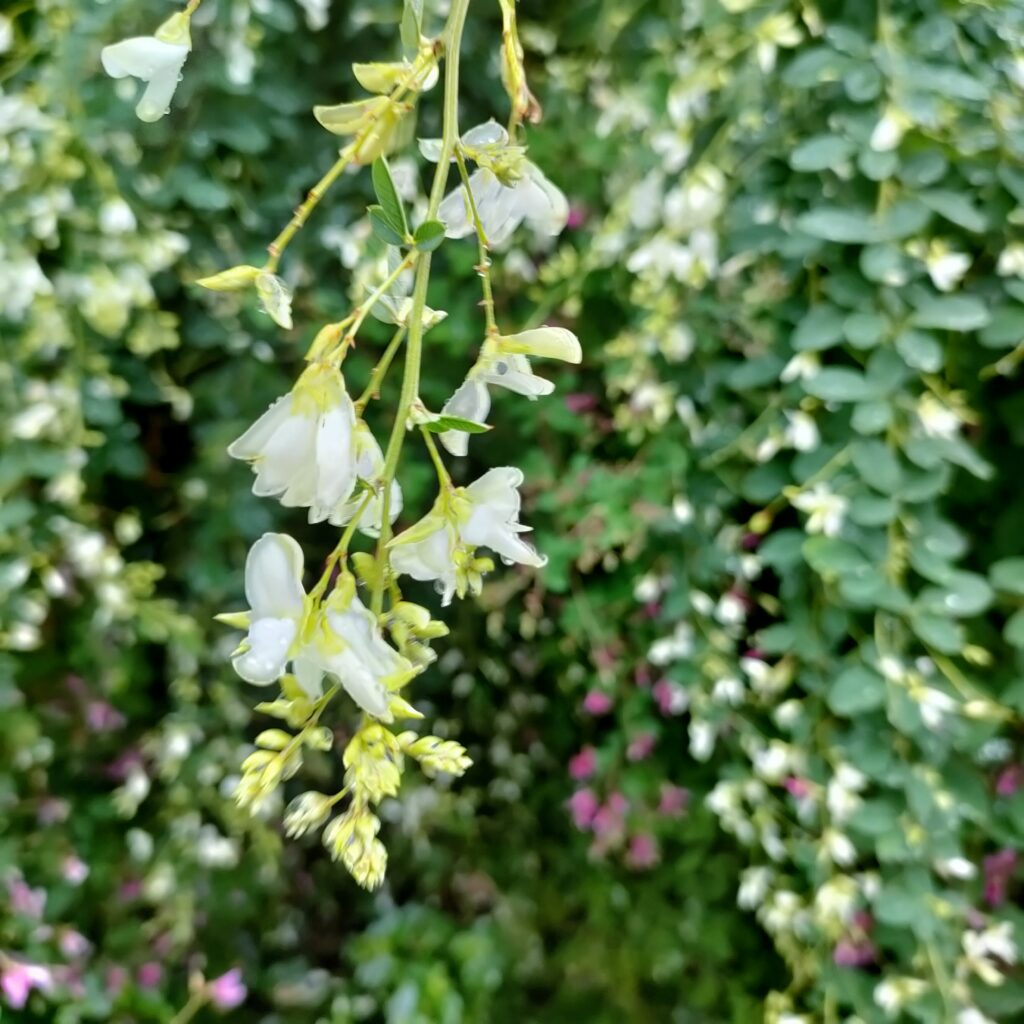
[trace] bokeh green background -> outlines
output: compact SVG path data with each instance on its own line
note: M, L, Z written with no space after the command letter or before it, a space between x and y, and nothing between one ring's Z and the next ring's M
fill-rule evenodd
M523 237L496 263L500 321L510 329L543 321L571 325L585 348L581 368L545 367L559 391L536 405L503 396L458 478L511 461L526 472L525 517L551 562L540 575L499 568L478 604L455 604L439 664L416 685L429 720L468 746L476 767L452 786L412 782L384 815L391 864L383 891L364 894L312 839L284 843L277 813L252 821L232 804L231 781L254 733L253 692L227 666L232 640L211 616L239 604L245 550L266 529L293 531L312 558L332 547L331 534L249 493L250 477L223 449L293 379L316 328L348 311L358 273L346 264L371 192L366 174L344 176L289 250L281 268L295 289L295 331L279 332L247 296L205 294L192 280L259 256L337 148L309 110L354 95L349 63L396 55L398 3L334 0L320 29L293 0L205 0L172 114L148 126L98 65L103 44L152 29L172 8L160 2L38 0L5 8L11 39L0 59L0 500L0 878L0 952L60 968L58 986L6 1020L168 1021L186 1000L188 973L241 967L251 994L230 1020L279 1022L698 1022L890 1020L875 994L885 979L918 978L905 1020L952 1021L977 1003L992 1020L1021 1020L1024 989L1009 958L994 959L1006 985L983 986L965 957L969 939L1002 920L1020 928L1011 872L1024 835L1024 794L1018 791L1024 633L1018 366L1024 340L1022 8L1016 3L585 0L519 4L530 73L546 117L527 133L531 156L570 197L573 225L553 248ZM462 378L481 336L473 245L443 246L428 301L450 317L429 335L423 398L436 409ZM498 5L473 0L464 49L463 125L506 114L497 66ZM841 532L825 537L789 504L797 489L822 481L846 500ZM568 801L585 785L602 802L621 796L628 809L603 842L575 825ZM402 466L409 522L431 502L432 469L410 453ZM837 815L830 786L843 764L865 773L852 813ZM377 326L345 366L351 382L365 376L387 335ZM908 122L896 147L873 147L875 126L895 110ZM588 745L596 752L594 778L573 781L569 764ZM685 815L658 810L667 786L690 791ZM759 898L736 899L752 868L771 874ZM437 134L437 94L422 105L419 134ZM843 942L872 950L858 967L839 964ZM854 843L855 864L835 863L834 833ZM951 282L940 260L950 252L970 257ZM796 413L813 421L817 439L794 434ZM606 715L585 710L591 692L611 699ZM339 773L325 754L308 781ZM786 373L799 352L817 375ZM930 689L953 705L929 717ZM392 380L375 427L387 430Z

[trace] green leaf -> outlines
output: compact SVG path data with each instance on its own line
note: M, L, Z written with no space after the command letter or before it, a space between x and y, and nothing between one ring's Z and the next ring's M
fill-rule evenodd
M985 304L978 297L963 295L951 295L941 296L935 295L926 298L917 304L912 320L914 326L962 332L974 331L985 327L991 322L991 315Z
M373 233L382 241L389 245L400 246L405 243L405 237L396 231L380 206L374 205L367 208Z
M446 228L442 221L434 220L428 220L421 223L414 232L413 239L416 249L422 252L431 252L438 248L444 240Z
M818 351L831 347L840 341L843 333L844 317L842 312L831 304L825 303L812 308L797 325L791 339L795 348L800 351Z
M429 420L421 425L431 433L441 433L451 430L455 430L473 434L483 433L493 429L490 425L480 423L459 417L447 415L440 415L435 419Z
M943 364L943 348L933 336L920 330L906 329L896 337L894 343L896 350L910 367L929 373L934 373L940 370Z
M919 194L919 198L931 209L953 223L973 233L982 233L988 228L988 222L986 215L974 206L966 194L947 190L930 190Z
M942 587L926 587L919 596L920 605L929 612L956 618L966 618L978 615L987 609L994 597L994 592L986 579L981 575L960 570L954 570Z
M853 665L841 672L833 682L827 693L827 703L833 712L844 717L852 717L884 707L887 691L886 682L882 676L863 665Z
M989 572L989 578L993 586L998 590L1017 595L1024 596L1024 557L1014 557L1001 560L991 566Z
M803 386L806 392L825 401L846 402L858 402L870 400L878 397L878 392L868 381L862 372L844 367L825 367L813 377L803 382Z
M419 48L422 28L423 0L404 0L403 12L400 25L400 37L403 48L409 56L416 54Z
M843 326L844 335L851 345L859 349L865 349L873 347L879 343L885 335L888 324L887 319L879 314L862 312L864 313L854 313L847 317Z
M793 150L790 156L790 166L795 170L805 172L816 172L833 169L847 160L854 154L855 146L851 140L833 135L820 135L807 139Z
M802 215L796 219L796 227L805 234L827 241L849 244L866 244L880 240L877 228L869 211L841 207L823 206Z
M840 539L818 535L808 538L803 545L802 549L805 560L820 576L831 577L854 571L865 564L865 559L853 545Z
M984 346L990 348L1012 348L1024 342L1024 306L1014 305L1002 305L993 311L990 322L979 334L979 342Z
M371 174L374 191L385 219L393 230L404 241L408 233L408 226L403 204L393 180L386 159L380 155L373 162Z
M850 449L852 462L864 481L878 491L888 494L897 494L903 481L903 475L899 460L890 446L879 440L862 440L854 443Z
M1024 608L1017 610L1006 623L1004 628L1003 635L1006 642L1017 649L1024 650Z

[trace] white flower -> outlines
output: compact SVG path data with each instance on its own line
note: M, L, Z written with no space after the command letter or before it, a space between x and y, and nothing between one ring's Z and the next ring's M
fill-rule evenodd
M362 603L355 593L355 582L351 576L346 576L327 601L320 629L307 656L316 668L335 675L355 702L368 713L383 719L389 719L392 695L419 671L385 640L376 618Z
M963 857L954 857L934 862L935 869L941 876L963 880L973 879L977 873L977 868L972 862Z
M793 506L809 515L806 527L808 533L821 533L830 537L838 535L842 527L848 503L846 498L833 493L825 483L818 483L810 490L796 495L792 500Z
M973 259L967 254L948 250L940 243L934 243L930 249L925 262L928 273L935 287L941 291L946 292L952 291L968 271Z
M799 451L805 452L814 450L820 445L820 435L814 419L808 414L799 410L785 413L788 421L785 431L785 437L790 446Z
M155 122L167 113L183 67L191 48L188 18L179 13L171 17L158 29L154 36L133 37L105 47L100 54L105 72L113 78L136 77L148 85L136 108L136 113L141 121Z
M1024 278L1024 243L1010 243L1000 254L997 264L997 273L1001 276L1013 276Z
M869 141L869 145L872 150L878 152L886 152L894 150L899 146L907 130L913 123L906 114L897 108L890 106L876 124Z
M228 447L229 456L250 462L256 476L252 492L259 496L276 496L285 507L308 507L310 523L328 519L337 526L349 521L363 502L362 493L353 497L359 479L375 486L384 465L380 449L364 423L357 421L354 405L346 390L343 377L337 367L313 364L302 374L292 391L278 399L246 432ZM379 528L381 508L380 496L376 490L361 520L361 528L371 533ZM392 521L401 509L401 495L395 483L389 510Z
M312 623L309 619L311 610L302 584L303 554L297 543L288 535L267 533L250 550L245 567L245 590L251 612L219 617L229 625L248 625L248 636L233 657L233 665L241 678L256 685L269 685L280 679L291 661L297 682L311 698L320 696L324 673L333 674L360 708L379 718L390 719L392 695L419 670L386 642L375 616L358 600L354 578L345 572Z
M476 547L487 547L498 553L506 562L542 567L547 560L519 537L530 529L519 523L521 498L518 489L524 480L521 471L511 467L500 467L489 471L467 487L443 491L429 514L390 542L391 564L395 572L423 581L435 581L446 605L457 592L461 598L468 591L478 593L482 584L481 575L492 567L490 560L476 558Z
M462 152L479 164L469 179L469 186L485 236L492 245L502 244L524 221L540 234L550 236L559 235L568 220L569 206L564 194L531 162L526 159L521 148L510 145L507 132L493 120L466 131L459 143ZM441 202L437 216L446 224L448 238L461 238L474 233L475 223L463 183ZM437 160L441 152L440 144L435 140L420 140L420 148L426 158Z
M824 852L833 863L842 866L850 866L856 859L856 849L849 837L835 829L826 829L822 837Z
M780 380L785 383L797 380L804 380L813 378L818 372L820 368L820 358L816 352L810 351L803 351L796 354L789 360L780 374Z
M958 1013L957 1020L957 1024L996 1024L993 1020L985 1015L975 1007L968 1007L963 1009Z
M774 872L769 868L760 866L746 868L741 876L737 899L737 903L740 908L749 910L758 908L764 902L774 878Z
M966 931L962 937L962 944L970 969L989 985L1000 985L1005 979L996 962L1010 966L1017 962L1018 950L1013 937L1013 927L1010 921L1003 921L978 932Z
M248 636L232 659L233 666L241 678L255 685L270 685L279 679L291 657L306 609L306 597L302 582L304 560L301 548L290 536L269 532L254 543L248 555L245 568L245 593L251 612L232 620L231 624L240 624L244 619L248 619Z
M945 721L945 717L955 712L958 708L958 704L952 697L938 689L921 684L910 686L909 693L911 697L917 704L924 724L930 729L934 731L941 729Z
M545 326L512 335L494 335L486 338L479 357L462 384L443 407L441 414L484 423L491 407L489 385L501 387L532 400L552 393L555 387L553 383L534 374L529 359L533 357L558 359L577 365L583 360L581 346L575 334L564 328ZM445 448L454 455L465 456L468 450L469 433L452 429L441 434L440 439Z
M918 402L917 413L922 427L927 435L934 437L951 438L959 434L963 421L956 411L940 402L933 394L925 393Z
M924 982L919 979L906 977L898 977L885 980L877 985L874 990L874 1002L889 1016L895 1017L907 1003L919 997L927 987Z
M695 760L703 762L708 760L713 752L717 738L715 728L711 723L691 720L688 728L689 746L689 752Z

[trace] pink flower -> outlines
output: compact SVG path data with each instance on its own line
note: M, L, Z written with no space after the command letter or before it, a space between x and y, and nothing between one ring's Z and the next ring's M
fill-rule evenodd
M984 896L987 903L992 907L999 906L1006 902L1008 886L1016 869L1018 861L1018 854L1013 849L1004 849L984 858L983 866L984 876Z
M58 943L61 952L67 959L74 959L86 956L93 946L86 937L73 928L67 928L60 932Z
M33 888L22 879L16 878L9 881L7 887L12 911L17 914L36 919L41 919L43 915L47 898L47 892L43 887Z
M100 700L95 700L88 703L86 709L86 723L90 731L96 733L103 733L117 730L123 727L126 721L124 715L107 702Z
M654 866L659 860L659 851L655 838L649 834L641 833L632 837L626 856L626 862L630 867L640 870L648 869Z
M118 891L118 897L121 902L131 902L139 898L142 892L142 884L140 880L134 879L129 879L121 884Z
M833 952L833 961L837 966L847 968L855 968L864 967L874 963L877 954L873 943L866 938L859 940L846 938L839 941Z
M681 714L686 710L687 704L686 690L667 679L663 678L653 685L652 692L662 714L675 716Z
M123 990L128 981L128 972L122 965L110 965L107 969L105 975L105 985L107 993L112 999L116 999Z
M70 812L70 806L67 801L53 797L48 797L41 802L37 814L38 822L44 826L60 823L66 820Z
M586 746L570 759L569 766L569 774L574 780L582 781L592 777L597 771L597 752L592 746Z
M599 690L591 690L586 695L583 702L583 710L590 715L598 716L606 714L612 709L613 703L611 697Z
M569 411L577 414L594 410L598 406L598 401L596 395L585 393L571 393L565 396L565 405Z
M17 1010L23 1009L32 990L36 989L47 993L52 986L53 980L50 969L41 965L17 961L4 956L0 961L4 965L0 969L0 990L9 1006Z
M89 875L89 867L77 855L71 854L66 857L62 863L61 872L63 879L70 884L74 886L81 885Z
M576 791L568 801L568 806L576 828L583 831L589 828L592 824L599 807L599 801L591 788L584 788Z
M236 1008L244 1002L247 996L247 988L244 982L241 969L236 967L208 983L207 989L212 1004L218 1009L226 1011Z
M583 226L587 219L587 212L581 207L573 205L570 208L566 224L567 228L571 230L577 229Z
M803 800L809 797L812 791L812 786L810 782L803 778L795 776L790 776L786 778L784 785L786 789L792 796L798 800Z
M995 791L1000 797L1012 797L1024 784L1024 765L1018 764L1010 764L1002 768L996 780Z
M657 811L662 815L668 817L677 817L682 815L688 807L690 792L686 789L667 782L661 784L660 798Z
M138 983L144 988L155 988L160 984L163 974L163 968L159 963L153 962L147 962L140 967L137 973Z
M640 665L635 669L634 676L634 682L638 687L645 688L651 686L651 678L649 666L644 665Z
M628 760L635 762L643 761L652 753L657 741L656 737L653 733L645 732L637 735L629 744L626 752Z

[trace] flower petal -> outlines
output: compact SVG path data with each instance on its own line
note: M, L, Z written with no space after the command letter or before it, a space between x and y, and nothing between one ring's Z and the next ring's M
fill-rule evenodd
M248 635L248 650L232 659L234 668L241 678L256 685L268 685L280 678L286 666L291 645L297 630L297 622L290 618L262 617L253 622Z
M304 561L301 549L294 539L285 534L266 533L250 548L245 567L245 592L255 620L263 618L298 618L303 613L305 594L302 583L302 576Z

